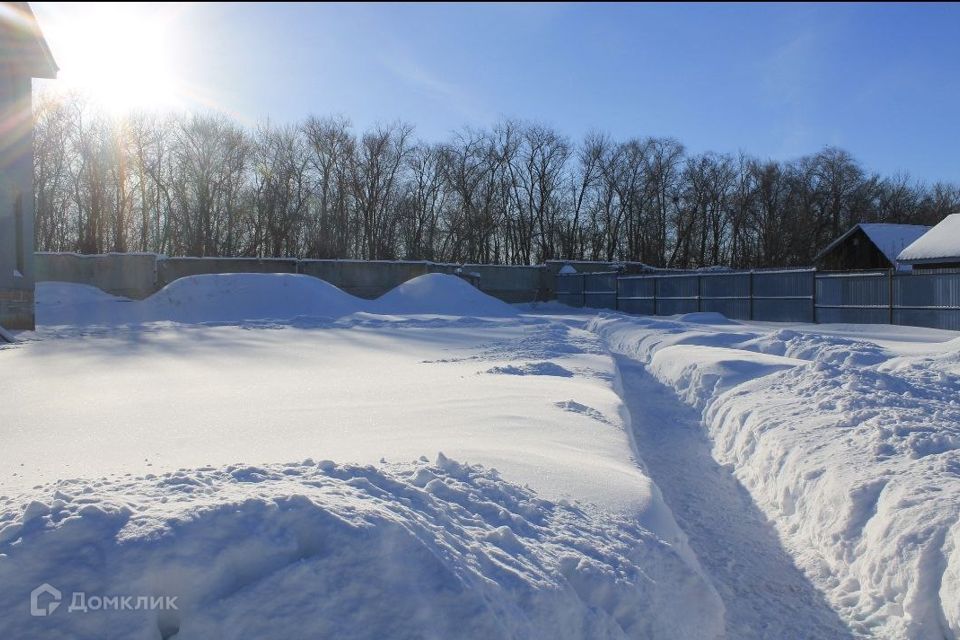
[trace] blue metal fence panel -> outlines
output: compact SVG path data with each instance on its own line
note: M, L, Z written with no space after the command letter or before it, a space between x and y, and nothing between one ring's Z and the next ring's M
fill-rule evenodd
M960 271L867 272L817 273L811 269L718 273L681 273L619 277L615 272L559 275L557 281L557 300L572 306L617 309L630 313L649 315L669 315L703 311L715 311L731 318L791 322L847 323L889 323L960 330Z
M956 330L960 330L960 272L927 272L923 270L916 270L909 273L893 274L891 285L894 306L893 313L893 323Z
M580 307L584 306L584 299L583 295L584 287L584 274L557 274L556 296L558 301L569 306L576 307Z
M699 294L698 276L694 275L673 275L669 276L658 276L659 280L657 298L662 299L678 298L696 299Z
M696 299L678 299L680 298L664 299L658 298L656 303L657 315L670 315L692 313L698 312L699 308L698 303Z
M871 272L867 273L846 272L842 273L821 273L816 275L816 321L823 323L858 323L869 324L890 322L890 282L888 272Z
M749 298L741 299L715 299L703 298L701 301L700 310L706 312L712 312L719 313L728 318L746 320L750 319L751 307Z
M584 273L584 306L594 308L617 309L617 272L612 272Z
M656 277L657 292L655 310L657 315L671 315L697 312L699 308L699 279L696 275L686 274L676 274L678 275L660 276Z
M751 311L750 299L751 295L751 275L747 273L720 273L716 274L700 274L700 311L706 311L720 313L729 318L738 319L750 319Z
M701 295L705 298L749 298L751 293L750 273L724 273L722 274L704 274L700 275L701 285Z
M647 315L656 315L656 279L642 276L627 276L619 278L618 309L632 314Z
M752 298L752 318L756 320L786 322L814 322L815 271L811 270L788 270L786 271L759 271L753 273Z
M899 325L927 327L960 331L960 309L893 309L893 323Z

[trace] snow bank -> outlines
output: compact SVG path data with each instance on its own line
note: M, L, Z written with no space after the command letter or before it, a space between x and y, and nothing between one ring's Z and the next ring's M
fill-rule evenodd
M0 618L9 637L224 638L272 637L581 638L714 638L722 634L722 610L712 589L666 545L625 516L596 513L539 499L533 492L504 481L495 471L456 463L440 454L437 461L375 467L307 461L298 464L209 468L107 482L62 481L17 499L0 498ZM68 611L76 591L92 604L91 596L173 597L176 608L154 611L102 610ZM47 618L30 617L28 593L45 582L64 593L62 605Z
M79 284L58 282L37 282L35 289L35 305L36 321L38 325L52 326L61 325L80 325L112 323L123 319L124 314L128 313L135 304L132 300L111 295L93 286Z
M460 277L443 274L427 274L405 282L382 296L373 303L370 310L375 313L391 315L406 315L413 314L488 317L509 317L519 314L515 308L482 292Z
M363 301L322 280L310 276L294 274L213 274L185 277L174 281L146 300L147 315L152 319L191 323L198 322L225 322L262 319L286 319L301 316L336 318L362 310L365 305Z
M38 283L37 288L37 322L43 326L74 325L118 325L165 321L191 324L200 323L233 323L250 320L289 319L304 316L324 318L337 318L363 310L367 303L320 279L298 274L206 274L177 279L144 301L134 301L109 295L93 287L66 283Z
M899 356L869 341L843 337L743 327L755 336L739 342L728 330L681 323L674 319L630 319L608 315L595 320L591 327L622 353L640 359L687 402L701 408L718 463L732 465L736 475L775 526L798 563L856 633L871 637L935 640L960 637L960 398L960 379L954 364L960 361L960 343L946 342L925 355Z
M648 369L662 382L673 387L686 403L702 408L711 399L727 390L752 379L801 364L802 360L756 353L748 353L734 349L685 345L674 345L655 351Z
M428 274L406 282L374 301L357 298L322 280L310 276L295 274L206 274L177 279L149 298L139 301L112 296L90 286L66 283L40 283L37 287L37 321L40 326L124 325L163 321L191 324L206 323L236 323L255 320L287 320L300 317L335 319L361 312L388 315L437 315L467 317L512 317L518 315L518 309L482 292L461 278L443 274Z

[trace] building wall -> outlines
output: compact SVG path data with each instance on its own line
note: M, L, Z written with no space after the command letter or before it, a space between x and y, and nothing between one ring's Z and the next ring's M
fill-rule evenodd
M894 268L886 257L873 243L862 230L858 229L829 252L821 257L816 266L820 269L837 271Z
M0 131L0 325L10 329L32 329L34 325L33 301L34 283L33 247L34 223L32 147L33 143L31 100L31 78L13 75L8 67L0 67L0 117L5 126Z

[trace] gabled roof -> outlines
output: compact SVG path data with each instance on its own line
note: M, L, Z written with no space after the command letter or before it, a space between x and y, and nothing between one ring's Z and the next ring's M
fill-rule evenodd
M27 2L0 2L0 63L11 66L16 70L31 77L52 79L56 77L58 69L51 52L43 36L38 23Z
M898 256L898 260L908 264L938 262L960 262L960 212L949 215L918 239L905 248Z
M903 249L931 230L931 226L919 225L883 223L858 223L832 242L816 256L815 261L819 260L858 230L862 230L868 238L884 255L891 264L895 265L898 261L898 256Z

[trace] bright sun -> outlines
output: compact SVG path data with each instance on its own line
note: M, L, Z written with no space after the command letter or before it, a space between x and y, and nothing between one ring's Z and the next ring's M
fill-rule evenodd
M120 113L138 109L168 109L182 104L184 92L175 72L172 57L173 48L170 5L147 5L112 3L86 4L82 11L72 10L69 14L50 11L50 20L42 24L61 71L56 82L60 89L80 91L111 112Z

